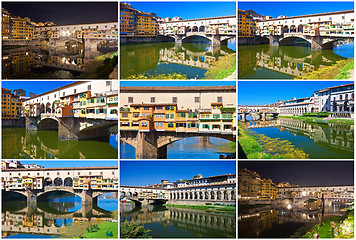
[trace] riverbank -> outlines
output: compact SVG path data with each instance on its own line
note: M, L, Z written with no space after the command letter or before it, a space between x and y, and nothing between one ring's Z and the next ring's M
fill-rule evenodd
M187 205L169 204L164 205L168 207L183 208L188 209L203 210L207 212L226 213L236 213L236 206L224 205L202 205Z
M351 59L347 59L338 61L334 64L330 66L319 67L319 69L294 78L295 79L309 79L307 80L314 79L350 79L352 75L352 72L354 68L354 60L353 58Z
M72 225L62 229L61 228L60 235L63 238L94 238L98 239L103 238L118 238L118 210L111 211L112 221L101 221L100 218L96 219L92 219L89 221L80 222L76 222Z
M266 136L262 134L258 134L244 129L240 126L238 126L238 140L242 148L248 159L308 159L310 155L306 153L301 149L296 148L290 141L286 140L281 140L278 138L271 138Z
M80 78L91 79L109 79L109 77L115 70L115 69L118 65L118 50L117 52L113 52L102 55L95 58L94 59L88 68L91 69L95 69L91 72L80 75ZM117 72L118 74L118 69Z
M216 64L211 67L204 75L205 75L207 79L236 79L236 53L234 53L227 55L222 57L222 58L215 62Z
M323 223L317 224L311 227L306 226L307 230L305 232L304 228L300 229L296 234L292 235L293 238L315 238L314 235L318 234L321 239L329 238L330 239L338 238L349 239L354 239L354 210L348 211L345 215L341 216L334 216L326 219Z
M334 123L346 124L353 125L354 123L354 119L342 119L324 118L312 117L294 116L278 116L278 118L286 118L300 120L307 123L317 123L321 124Z

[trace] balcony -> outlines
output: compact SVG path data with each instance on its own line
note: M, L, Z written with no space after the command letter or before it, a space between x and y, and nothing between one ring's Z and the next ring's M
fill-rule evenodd
M211 112L211 108L201 108L200 110L199 108L199 113L210 113Z

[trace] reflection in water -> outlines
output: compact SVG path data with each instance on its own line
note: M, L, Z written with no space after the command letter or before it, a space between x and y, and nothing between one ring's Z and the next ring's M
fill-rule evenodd
M117 42L112 42L104 41L98 44L96 49L84 49L84 45L82 42L75 40L69 40L64 42L59 46L51 46L48 40L42 40L35 46L31 46L2 51L2 76L6 79L31 79L58 78L65 79L78 77L80 74L93 71L97 65L93 64L94 58L104 55L105 53L117 51Z
M236 238L236 221L235 214L225 214L209 213L202 211L187 209L183 209L161 206L156 206L150 205L146 207L137 207L131 211L127 212L121 212L120 216L122 220L137 222L144 225L146 229L152 230L149 234L155 238L193 238L198 237L221 238Z
M53 159L57 158L66 159L114 159L118 157L117 149L118 147L118 139L117 134L113 134L109 139L102 139L86 141L58 141L58 132L54 131L39 130L37 131L27 131L23 128L4 128L2 131L2 158L8 159L10 158L23 159L27 158L40 159Z
M301 209L296 208L291 210L288 210L279 206L268 206L260 208L255 208L247 210L239 210L238 224L239 228L238 236L242 238L288 238L300 228L308 224L317 224L323 222L326 217L338 215L342 215L341 209L346 206L338 206L334 205L312 211L306 210L305 208Z
M311 124L299 120L282 118L278 118L277 120L263 121L248 121L244 123L247 128L252 130L257 133L273 138L278 138L289 141L298 148L300 148L305 152L309 154L309 158L318 159L340 159L353 158L354 154L354 125L330 123L320 124Z
M208 41L201 40L190 43L176 44L172 42L143 44L127 45L122 45L120 48L120 58L126 60L121 62L120 67L120 75L122 79L127 78L132 75L145 74L152 75L157 73L160 74L179 73L187 75L188 78L203 78L206 71L217 61L223 56L232 53L236 52L236 41L231 41L227 44L229 45L213 46Z
M212 137L192 137L188 138L184 138L171 144L167 145L167 159L219 159L219 155L224 153L231 152L229 141L224 139ZM135 159L136 157L135 153L136 151L134 147L126 143L120 141L120 159Z
M286 46L272 47L268 45L254 45L250 46L240 46L238 57L239 58L238 69L240 79L246 78L263 79L285 79L300 76L306 73L314 71L324 66L331 66L337 61L338 61L346 58L340 55L344 55L346 54L337 55L341 51L325 50L311 51L311 48L294 46ZM353 44L347 47L345 46L343 50L354 54Z
M91 205L82 205L80 197L76 197L72 195L62 193L49 196L45 202L31 203L26 203L26 201L3 201L2 208L2 237L21 237L36 238L46 236L60 236L62 229L75 223L103 221L109 221L113 220L111 212L105 209L117 209L118 202L117 199L100 199L103 208L99 207L95 204Z

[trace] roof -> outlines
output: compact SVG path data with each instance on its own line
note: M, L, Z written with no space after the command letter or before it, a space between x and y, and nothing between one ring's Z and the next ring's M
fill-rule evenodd
M179 91L184 92L208 92L217 91L232 92L236 92L236 85L232 85L234 86L188 86L176 87L172 86L168 87L140 87L124 86L120 87L120 91L121 93L130 92L175 92Z
M194 21L209 20L217 19L228 18L236 18L236 15L230 15L228 16L224 16L214 17L202 18L192 19L182 20L174 21L162 22L165 23L174 23L181 22Z
M190 186L188 185L183 187L169 188L169 190L172 189L177 189L192 188L201 188L206 187L217 186L232 185L236 186L236 183L222 183L220 184L212 184L202 185Z
M46 171L65 170L105 170L114 169L118 169L118 166L100 166L96 167L66 167L48 168L26 168L8 169L3 169L0 171L5 172L9 172L28 171Z
M291 19L295 18L312 17L328 15L335 14L339 14L352 13L354 12L353 8L352 10L348 10L332 12L320 13L316 14L312 14L296 16L282 18L272 19L261 21L260 22L276 21L281 20Z
M79 85L90 81L76 81L76 82L68 84L58 88L51 90L47 92L42 93L35 96L26 100L27 101L31 100L44 95L58 91L59 91L63 89L70 88L68 87Z
M350 84L345 84L332 87L326 88L320 90L314 91L317 92L323 92L327 91L331 89L340 88L341 87L354 85L354 83L348 83Z
M43 28L58 27L67 26L82 25L86 25L99 24L103 24L108 23L106 24L113 23L117 23L118 25L118 21L110 21L108 22L102 22L86 23L70 24L61 25L47 26L37 26L34 28Z
M137 106L161 106L168 105L172 105L176 106L178 104L172 103L150 103L144 104L146 103L142 103L140 104L132 104L129 106L134 106L132 107Z

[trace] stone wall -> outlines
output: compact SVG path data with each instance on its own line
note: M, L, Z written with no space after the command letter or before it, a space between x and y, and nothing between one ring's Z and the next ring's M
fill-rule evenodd
M22 118L18 119L2 119L2 127L11 127L22 128L26 127L25 122L25 118Z

